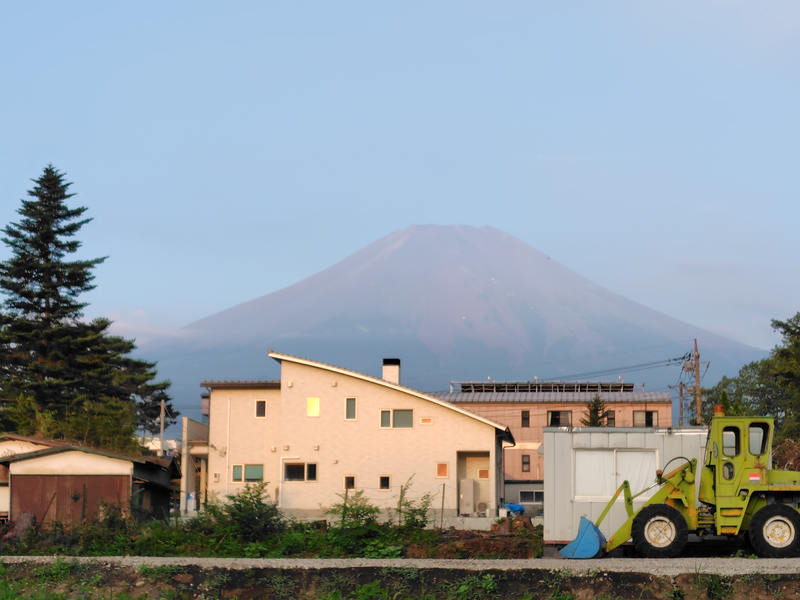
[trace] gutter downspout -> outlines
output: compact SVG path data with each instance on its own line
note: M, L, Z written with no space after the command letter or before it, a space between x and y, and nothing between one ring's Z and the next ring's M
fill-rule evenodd
M181 461L180 501L179 508L181 514L186 514L187 509L188 476L189 462L191 459L188 440L188 417L183 416L182 419L182 438Z
M230 495L230 488L229 488L231 480L230 464L230 451L231 409L231 399L229 394L227 400L226 434L225 456L226 458L225 481L226 481L225 485L226 495Z

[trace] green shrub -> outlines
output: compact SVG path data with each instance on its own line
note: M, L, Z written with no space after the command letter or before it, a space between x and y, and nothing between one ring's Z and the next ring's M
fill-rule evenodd
M285 529L287 522L274 503L269 502L269 497L266 491L267 481L252 486L248 485L236 494L227 496L228 502L224 503L209 503L204 511L214 524L215 532L221 536L230 536L245 543L262 541L266 538Z
M365 526L377 522L377 518L380 513L380 509L363 496L363 490L359 490L350 495L348 490L343 494L336 494L342 499L341 503L334 504L325 512L338 519L340 528Z
M396 508L393 517L396 518L398 526L409 528L425 528L429 523L429 514L433 499L432 493L426 493L421 497L415 500L409 499L409 492L413 482L413 473L405 483L401 485Z

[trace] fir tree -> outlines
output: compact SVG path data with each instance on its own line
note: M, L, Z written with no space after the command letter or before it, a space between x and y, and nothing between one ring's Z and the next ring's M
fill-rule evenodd
M74 236L91 219L83 218L86 207L71 208L67 206L69 184L55 167L47 166L18 210L21 219L5 227L3 240L11 251L11 257L0 265L0 289L5 296L0 322L0 397L6 402L0 415L4 429L69 439L119 450L133 450L133 435L137 422L136 399L147 398L155 389L166 390L168 382L154 383L155 364L129 357L135 347L132 341L108 334L110 321L101 318L86 322L81 319L85 304L79 296L94 288L92 269L106 259L68 260L81 246Z
M581 419L582 425L590 427L601 427L605 425L608 412L605 402L604 402L597 393L592 400L586 404L585 418Z

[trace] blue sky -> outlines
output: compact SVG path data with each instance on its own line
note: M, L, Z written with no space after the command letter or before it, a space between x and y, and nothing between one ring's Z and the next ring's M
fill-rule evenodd
M173 2L169 3L35 2L6 4L0 26L0 223L10 222L31 181L49 161L66 173L94 221L81 232L85 255L111 257L99 268L88 314L115 318L119 332L142 341L240 302L275 291L328 266L391 231L421 223L488 225L507 231L596 282L669 315L765 349L777 342L768 322L800 311L797 251L800 121L800 4L793 2L458 2Z

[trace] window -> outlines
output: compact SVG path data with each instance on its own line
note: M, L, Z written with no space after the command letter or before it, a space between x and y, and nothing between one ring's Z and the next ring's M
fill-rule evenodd
M255 414L256 418L266 418L267 414L266 400L255 400Z
M345 420L356 420L356 398L351 397L345 399Z
M588 449L575 449L574 494L575 499L596 499L601 500L610 498L625 478L629 481L633 494L643 490L652 484L653 474L657 467L657 456L655 450L626 450ZM640 498L649 498L656 490L652 490Z
M393 410L392 428L411 428L413 425L413 411L409 409L404 409L402 410Z
M448 463L438 463L436 469L436 477L441 478L448 478Z
M351 475L344 476L344 490L351 490L355 489L356 485L356 480L355 476Z
M320 413L320 399L317 397L308 397L307 400L307 417L319 417Z
M245 482L261 482L263 479L263 465L244 465L244 478Z
M381 428L409 428L413 427L413 409L394 409L392 410L381 410L380 419L380 424Z
M525 472L530 472L530 455L526 454L522 455L522 471Z
M521 412L521 427L526 428L530 427L530 411L528 410L524 410L522 411Z
M519 493L519 503L543 503L543 491L535 491L521 490Z
M548 411L548 418L547 422L549 427L571 426L571 411Z
M284 481L305 481L305 465L302 463L298 464L286 463L284 466Z
M387 490L390 489L390 476L383 475L385 476L379 476L379 489L383 490Z
M722 451L723 455L731 457L737 456L740 450L739 429L738 427L731 426L723 427L722 436Z
M658 413L655 411L633 411L633 427L658 427Z
M609 427L615 427L615 412L613 411L607 411L606 414L606 426Z
M753 455L760 455L765 452L769 428L766 423L754 423L749 426L748 436L749 438L749 452Z
M286 463L284 466L284 481L317 481L317 463Z
M232 466L232 476L231 478L233 482L259 482L263 480L263 465L248 464L246 465L237 464Z

